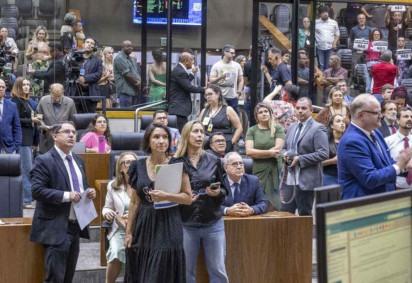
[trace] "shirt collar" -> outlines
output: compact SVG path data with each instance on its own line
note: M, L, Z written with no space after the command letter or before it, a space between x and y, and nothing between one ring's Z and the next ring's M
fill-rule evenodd
M235 182L233 180L232 181L228 175L227 176L229 183L230 187L232 187ZM240 187L241 181L241 177L240 179L237 183L239 184Z
M63 161L67 159L65 158L69 155L72 156L72 152L71 151L68 155L65 153L55 145L54 146L54 147L62 159Z
M180 62L179 63L183 68L186 72L186 73L191 74L191 70L188 70L185 65Z
M369 138L370 138L370 135L371 133L363 129L357 125L353 122L351 122L351 124L360 130Z

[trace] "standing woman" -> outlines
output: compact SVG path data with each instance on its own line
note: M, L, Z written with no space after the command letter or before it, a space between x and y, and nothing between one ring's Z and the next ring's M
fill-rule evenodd
M328 132L329 152L329 159L322 162L323 168L323 185L325 186L329 185L338 184L337 158L337 150L338 144L342 136L346 129L346 126L344 122L344 117L339 114L334 114L330 119L328 123L328 129L327 127Z
M340 114L343 118L347 127L351 121L350 110L346 103L343 99L343 94L339 87L334 87L329 91L328 100L325 108L320 111L315 118L316 121L326 126L328 124L331 117L336 114Z
M103 66L103 74L98 83L100 88L100 91L101 95L106 97L106 106L109 107L113 107L111 99L111 95L115 93L116 92L114 88L114 75L113 70L114 56L114 49L111 47L105 47L102 52L103 58L102 56Z
M280 150L282 149L285 141L285 133L283 127L275 123L271 106L264 102L262 102L257 104L254 113L257 124L249 129L246 135L246 154L253 159L253 175L256 175L261 183L266 196L276 210L280 210L279 183L279 179L281 167L281 161L279 157Z
M205 89L206 107L201 112L199 116L200 120L204 127L205 132L207 136L214 132L221 132L224 134L226 142L226 152L234 151L234 146L238 141L242 134L243 128L238 115L232 107L227 105L223 98L221 90L219 86L212 84Z
M97 114L91 121L89 126L86 130L80 141L85 143L86 149L86 153L109 153L111 150L111 133L107 118L101 114Z
M30 172L32 168L33 158L33 151L32 147L34 144L34 139L36 131L36 126L42 122L42 115L35 114L35 110L29 102L30 84L29 80L23 77L18 77L15 82L11 92L12 97L11 100L16 104L20 120L22 132L22 143L18 153L21 155L21 162L23 186L23 207L27 209L33 209L32 200L31 185Z
M190 205L192 201L189 178L185 166L183 170L181 190L179 194L172 194L159 190L154 189L156 166L176 162L169 157L170 152L171 136L167 127L159 124L151 124L145 133L142 147L150 154L147 158L138 160L130 165L129 173L131 186L135 191L131 195L125 243L126 249L126 259L125 282L148 282L152 283L175 282L185 282L185 254L183 248L183 236L182 221L178 206L156 210L153 205L153 201L169 201L179 204Z
M128 171L130 164L138 159L136 154L132 152L123 152L120 156L116 164L116 174L115 179L108 183L107 189L108 188L104 207L102 210L102 214L105 220L111 223L116 223L116 216L120 216L123 222L127 223L130 199L130 197L133 193L130 185ZM120 273L121 265L126 263L125 254L125 248L124 244L125 238L125 231L118 226L114 225L109 234L109 248L106 254L107 264L106 279L106 283L114 283ZM113 229L117 229L114 232Z
M370 71L373 65L374 65L380 62L381 51L374 51L373 48L373 42L375 41L379 41L383 40L383 35L380 29L376 28L371 31L369 39L369 43L366 52L366 58L365 79L366 87L365 92L368 93L372 93L371 84L371 76Z
M189 175L192 191L195 196L193 203L189 206L181 206L180 210L183 222L184 240L184 248L186 259L186 283L194 283L196 279L196 274L195 274L200 245L202 243L205 259L210 281L224 283L228 281L225 265L225 260L226 242L225 237L224 224L220 207L224 200L228 190L224 186L223 171L220 159L217 157L203 151L203 146L205 135L201 122L197 121L191 121L186 123L182 130L181 141L175 156L178 161L183 161L189 169ZM213 183L220 183L212 186Z
M149 65L148 71L150 80L149 102L156 102L164 100L166 97L166 61L164 63L162 51L158 48L152 49L152 55L155 62Z
M298 47L299 49L304 48L308 50L310 49L310 20L308 17L304 17L303 20L303 29L299 29L298 34Z

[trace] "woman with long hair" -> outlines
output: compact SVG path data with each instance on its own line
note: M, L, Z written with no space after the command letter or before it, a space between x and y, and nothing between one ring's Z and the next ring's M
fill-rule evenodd
M310 48L310 33L311 35L310 26L310 20L307 16L302 19L303 23L303 28L300 28L298 32L298 47L299 49L303 48L308 49Z
M329 152L329 159L322 162L323 168L323 185L325 186L334 184L338 184L337 154L337 150L338 144L340 140L346 129L346 126L344 121L344 117L340 114L335 114L329 119L327 127L328 132Z
M350 122L351 118L350 114L350 110L346 103L343 99L343 94L340 88L334 86L329 92L328 97L328 101L325 108L320 111L315 118L316 121L326 126L328 124L330 117L336 114L340 114L344 119L346 126L348 126Z
M111 150L111 133L108 120L105 116L101 114L97 114L91 121L89 126L86 130L80 141L85 143L87 153L109 153Z
M33 146L36 145L34 139L37 125L42 124L43 116L35 113L35 107L29 100L30 88L31 84L29 80L23 77L18 77L15 82L11 92L12 97L11 100L16 104L20 120L22 132L22 143L18 153L20 153L21 161L23 188L23 207L28 209L33 208L32 203L31 183L30 172L32 168L33 158Z
M103 70L103 74L98 83L100 88L100 93L101 95L106 97L106 107L113 107L113 105L111 99L111 95L115 93L116 93L116 91L114 85L114 73L113 69L114 59L114 50L113 48L108 46L103 48L102 52Z
M365 81L366 85L365 92L367 93L371 93L372 95L371 82L371 76L370 71L373 65L374 65L380 62L380 60L381 52L379 51L374 50L373 45L374 41L382 41L383 39L383 35L381 30L377 28L375 28L370 33L368 46L366 52L366 66L364 76L365 74Z
M196 196L190 206L181 206L180 210L183 222L184 240L184 248L186 259L186 281L189 283L194 283L196 277L195 273L200 246L201 241L202 243L206 262L206 266L209 274L210 282L228 282L225 265L225 254L226 246L224 224L220 207L224 200L227 194L227 190L224 185L223 170L221 162L219 158L204 151L203 146L205 137L204 128L200 121L195 120L186 123L182 130L181 141L175 156L177 160L182 162L187 166L193 195Z
M164 100L166 97L166 62L164 62L163 54L160 48L156 48L152 50L152 55L155 62L149 65L148 72L150 81L149 102L155 102Z
M146 158L139 159L131 164L129 170L130 183L134 191L131 195L125 241L126 251L126 259L125 282L149 282L153 283L174 282L185 282L185 255L183 247L183 235L182 220L178 206L160 209L154 209L154 202L169 201L186 207L192 203L192 198L187 166L183 164L182 182L180 192L176 194L169 193L155 188L156 166L180 162L170 158L171 135L167 127L159 124L151 124L144 134L142 147L150 155Z
M130 198L133 192L129 182L129 178L128 171L130 164L138 159L137 155L133 152L123 152L116 163L115 178L108 183L105 204L102 210L102 214L105 220L112 224L112 227L108 235L109 241L109 247L106 256L107 261L106 282L109 283L115 282L120 273L121 265L125 263L125 248L124 244L125 238L125 233L124 228L117 224L119 221L124 224L127 223L130 200Z
M285 140L285 133L283 127L276 123L273 114L271 106L264 102L262 102L257 104L254 111L255 119L258 123L254 126L250 127L246 135L246 154L253 159L253 165L252 169L253 175L258 177L266 196L276 210L280 210L279 183L279 179L281 167L281 160L279 157L280 151L283 147Z
M219 86L212 84L205 89L206 106L201 112L199 116L199 120L203 124L205 132L207 136L215 132L221 132L224 134L226 142L226 153L234 150L234 146L242 135L243 128L238 115L232 107L227 105L223 97L222 92Z

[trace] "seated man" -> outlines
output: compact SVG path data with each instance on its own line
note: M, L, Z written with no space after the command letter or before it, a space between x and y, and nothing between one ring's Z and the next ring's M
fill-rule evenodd
M326 69L323 73L323 77L321 81L321 84L324 88L323 103L327 103L327 101L330 89L335 86L339 80L343 79L347 80L348 78L348 72L345 68L341 67L341 60L339 56L337 55L332 55L329 60L329 64L330 68Z
M159 109L154 112L153 117L153 123L157 123L161 124L169 128L172 140L171 149L172 153L175 153L177 149L180 142L181 138L179 131L177 128L168 127L168 120L168 113L164 110Z
M226 141L224 136L222 132L213 132L209 137L208 145L209 149L206 150L207 152L220 158L223 158L225 155L226 145Z
M260 185L258 178L256 176L250 175L244 173L244 164L240 155L236 152L229 152L224 159L224 167L227 174L224 179L226 187L231 189L221 207L222 212L226 215L238 217L245 217L256 214L262 214L267 212L267 200Z

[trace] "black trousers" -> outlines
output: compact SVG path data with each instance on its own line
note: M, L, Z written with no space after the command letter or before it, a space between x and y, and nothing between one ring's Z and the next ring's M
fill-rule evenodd
M281 203L281 211L288 212L294 214L297 208L299 216L305 216L312 215L312 211L314 199L314 190L306 191L308 190L301 190L299 186L296 186L296 194L294 200L289 204ZM283 184L283 190L282 190L284 202L289 202L293 195L294 187L289 185Z
M177 128L179 131L181 133L184 126L188 121L188 120L187 116L182 116L176 115L177 119Z
M79 253L79 240L80 228L78 223L69 223L66 235L64 240L61 244L57 245L44 245L45 251L45 262L46 276L44 282L57 283L71 283L74 275Z

